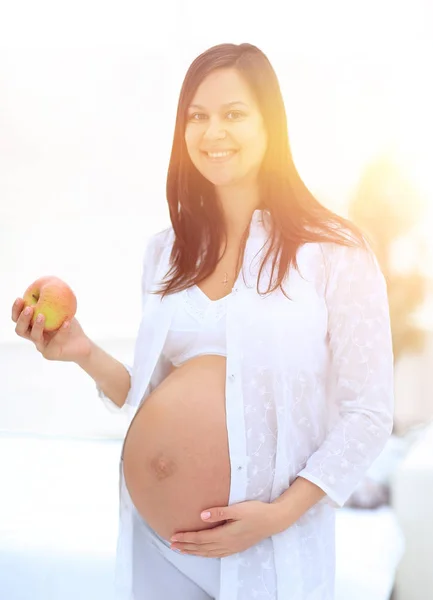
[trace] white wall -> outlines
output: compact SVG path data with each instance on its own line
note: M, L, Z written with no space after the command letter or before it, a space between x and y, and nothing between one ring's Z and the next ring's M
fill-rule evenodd
M30 343L23 340L16 342L5 342L0 344L1 395L0 404L0 431L28 433L55 436L65 436L93 438L102 438L123 437L129 423L128 418L121 413L108 410L97 394L93 380L75 364L69 363L46 361L34 348ZM133 346L133 338L110 341L97 339L98 344L119 360L132 364Z
M143 249L149 234L168 225L168 214L164 193L175 98L163 92L167 79L159 75L170 72L164 66L164 57L110 48L86 49L14 49L6 55L3 81L8 93L0 99L7 135L1 138L3 146L0 186L1 209L0 230L0 265L2 292L0 296L0 341L15 339L15 334L9 321L11 304L37 278L46 274L56 274L70 284L78 298L78 318L91 335L133 335L140 298L139 287Z

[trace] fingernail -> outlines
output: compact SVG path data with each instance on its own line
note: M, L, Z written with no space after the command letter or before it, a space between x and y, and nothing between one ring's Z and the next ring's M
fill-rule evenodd
M37 322L40 323L42 322L44 318L43 314L39 314L37 318Z
M212 514L208 511L205 511L201 513L202 520L203 519L208 519L211 515Z
M30 307L26 307L24 311L25 316L26 315L29 315L31 311L31 308Z

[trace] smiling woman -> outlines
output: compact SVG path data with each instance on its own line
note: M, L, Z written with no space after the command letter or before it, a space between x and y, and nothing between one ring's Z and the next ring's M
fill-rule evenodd
M150 596L156 600L175 597L181 600L224 600L333 598L334 577L334 507L343 505L387 440L392 427L392 354L386 286L367 241L356 226L321 205L301 180L291 157L284 104L276 75L266 56L252 44L222 44L206 51L190 65L180 93L166 188L172 226L151 237L143 262L143 309L132 368L127 367L132 382L123 403L119 386L113 384L113 397L135 411L123 447L120 473L121 481L118 578L125 600ZM181 562L170 547L170 537L180 533L191 544ZM211 522L203 521L199 514L208 509L214 514Z
M185 139L187 150L193 164L205 178L216 186L237 185L242 181L253 180L257 177L267 146L267 135L262 116L251 88L236 69L221 69L213 72L200 84L188 109L187 122L185 132Z

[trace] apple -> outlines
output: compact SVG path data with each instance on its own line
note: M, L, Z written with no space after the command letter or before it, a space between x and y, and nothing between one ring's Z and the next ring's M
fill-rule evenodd
M77 303L76 296L68 285L58 277L52 276L44 276L39 278L28 287L23 296L24 304L25 307L30 306L34 307L32 319L32 326L38 315L43 314L45 318L44 327L44 331L54 331L60 328L65 320L71 320L75 315L77 307Z

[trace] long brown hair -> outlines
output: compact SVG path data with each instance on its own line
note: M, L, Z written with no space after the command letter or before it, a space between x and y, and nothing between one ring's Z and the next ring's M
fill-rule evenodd
M170 217L175 236L170 258L171 266L160 289L151 293L164 295L177 292L200 282L213 272L218 262L221 243L226 236L223 213L216 197L214 187L195 167L189 157L184 136L188 109L198 87L206 76L216 69L236 68L249 85L258 103L267 133L268 145L259 173L260 207L270 211L271 221L270 246L260 267L258 279L269 256L274 253L270 285L264 294L273 292L281 284L292 264L297 270L296 254L299 247L306 242L333 242L350 246L360 245L365 247L364 235L356 225L321 205L304 184L294 165L289 142L285 107L276 73L265 54L253 44L222 44L212 47L197 57L189 67L183 82L178 103L175 127L167 178L166 191ZM275 267L279 255L278 275L276 283L271 287ZM248 234L248 227L242 239L241 250L243 254Z

